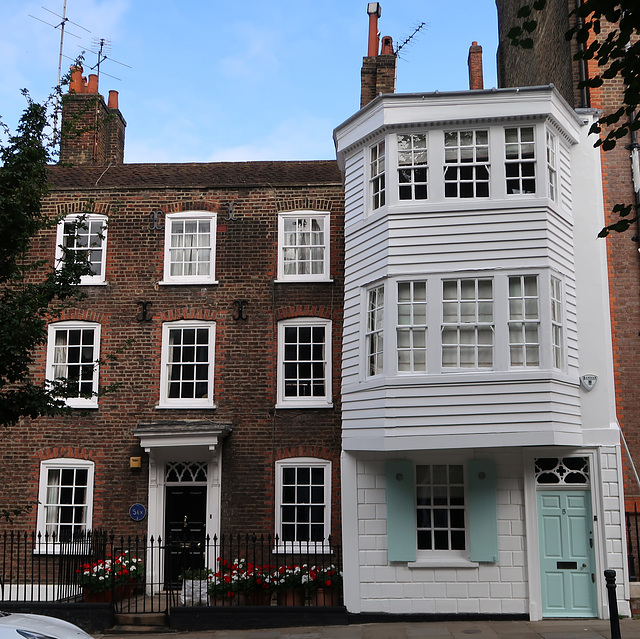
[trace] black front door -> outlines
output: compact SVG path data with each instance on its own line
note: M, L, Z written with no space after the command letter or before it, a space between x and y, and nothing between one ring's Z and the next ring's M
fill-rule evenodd
M179 575L188 569L196 570L204 567L206 505L206 486L186 486L167 486L166 491L165 516L165 536L167 552L166 558L167 562L166 580L168 585L176 586L179 581Z

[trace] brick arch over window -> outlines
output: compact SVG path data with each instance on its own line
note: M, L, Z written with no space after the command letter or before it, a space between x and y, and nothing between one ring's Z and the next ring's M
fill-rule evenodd
M334 315L333 309L324 306L306 305L299 305L295 306L290 306L282 308L276 310L275 317L277 321L288 319L307 317L312 318L333 319Z
M103 325L107 323L103 314L94 311L83 309L67 309L62 312L61 316L51 323L53 324L64 321L75 321L73 320L92 322Z
M165 214L184 212L189 211L204 211L213 213L218 212L221 203L201 200L192 200L190 201L183 201L170 204L166 206Z
M96 455L94 451L83 448L79 448L68 446L62 446L60 447L54 447L42 450L36 453L36 458L39 462L51 459L62 458L78 459L96 462Z
M191 320L214 321L217 319L217 314L214 310L206 309L180 308L182 309L171 309L158 314L157 317L160 322L167 322L183 320Z
M331 211L332 205L332 201L325 198L301 197L296 198L282 197L276 197L276 211L279 213L290 211L294 211L309 210L325 212Z
M58 216L65 216L84 213L89 214L98 214L108 216L111 210L111 204L107 202L96 202L92 200L79 201L75 200L71 202L61 203L56 205L56 212Z

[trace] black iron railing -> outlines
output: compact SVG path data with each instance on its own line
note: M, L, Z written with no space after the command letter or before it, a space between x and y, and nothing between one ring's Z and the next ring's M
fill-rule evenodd
M193 534L175 535L166 539L140 536L121 536L96 530L69 538L21 532L0 532L0 601L66 602L97 601L111 602L122 612L167 612L171 606L310 605L339 605L342 594L342 565L341 548L329 539L322 542L294 543L281 541L277 536L252 534L205 537Z

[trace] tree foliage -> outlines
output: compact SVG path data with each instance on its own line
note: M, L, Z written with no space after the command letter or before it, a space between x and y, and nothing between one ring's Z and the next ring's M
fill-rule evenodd
M35 381L32 376L35 349L46 342L48 323L59 316L64 308L78 298L80 277L92 273L87 253L63 248L63 259L55 266L51 261L34 259L29 252L38 233L55 225L57 221L43 214L42 202L48 191L47 167L55 147L49 124L50 100L42 104L34 102L24 91L27 104L14 134L3 125L4 136L0 146L0 424L14 423L22 416L36 417L55 414L65 410L64 397L69 395L70 381L59 380L51 384Z
M598 70L579 82L578 88L598 88L608 81L619 78L623 86L622 104L616 111L602 114L589 131L599 136L594 146L601 146L604 151L613 149L619 140L640 129L640 118L638 114L638 106L640 102L640 2L636 0L585 0L577 3L569 15L573 20L573 26L564 34L567 40L574 39L579 46L574 60L596 61ZM510 30L507 35L513 45L529 50L534 46L533 32L537 29L539 12L544 11L548 0L536 0L519 8L517 18L522 22ZM611 231L624 231L640 217L636 204L620 204L614 206L613 211L623 218L601 230L600 236L604 237Z

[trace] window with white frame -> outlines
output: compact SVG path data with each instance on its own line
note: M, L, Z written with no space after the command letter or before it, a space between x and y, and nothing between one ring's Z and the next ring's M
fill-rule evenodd
M419 134L397 134L398 158L398 194L399 200L420 200L427 199L428 194L427 165L427 137L425 133Z
M463 464L430 464L428 465L416 465L416 502L417 546L418 550L464 551L466 547L465 481Z
M331 461L313 458L290 458L276 462L276 533L279 539L279 543L289 550L300 548L321 551L326 544L330 534L331 504Z
M331 321L319 318L297 318L281 321L278 326L278 407L303 407L329 407L331 402Z
M445 197L450 198L466 198L489 197L489 135L488 130L471 130L467 131L445 131L445 165L444 169Z
M489 279L470 278L443 281L442 288L443 323L442 328L442 368L464 369L469 368L493 368L494 330L493 280Z
M397 360L398 372L426 372L427 358L427 283L423 281L411 281L407 282L399 282L397 286L397 326L396 330L397 350Z
M556 158L557 154L557 143L556 136L548 130L546 132L546 160L547 170L548 192L549 199L556 201L557 195L557 162Z
M551 277L551 313L553 365L555 369L563 369L563 336L564 332L563 327L564 323L563 314L562 282L558 277Z
M107 234L107 218L101 215L89 214L81 214L69 216L60 221L57 226L56 253L56 263L60 263L65 257L65 253L85 253L91 268L91 274L82 276L80 282L82 284L99 284L105 282L105 273Z
M94 463L86 460L63 458L41 461L40 474L37 526L39 534L46 535L47 540L64 541L76 539L91 529L92 519L94 475Z
M278 243L279 249L278 272L278 279L296 281L316 281L329 279L329 213L306 212L280 213L279 218L279 234Z
M383 140L370 147L370 181L371 203L372 210L375 210L385 205L386 199L385 168L385 141Z
M98 408L98 391L99 369L98 365L100 346L100 325L96 323L71 321L50 324L48 328L47 361L46 380L60 386L60 396L64 397L68 406L76 408Z
M167 215L165 227L165 250L164 283L186 284L215 283L215 256L216 214L208 212L189 211Z
M509 276L509 338L510 366L515 367L538 367L540 363L540 338L539 333L540 321L538 291L538 278L534 275Z
M163 323L159 408L214 408L214 367L215 323L195 320L186 320Z
M536 167L535 148L534 127L513 127L505 129L505 162L506 190L507 194L530 194L536 192Z
M367 376L374 376L383 373L384 355L384 286L380 285L370 289L367 293L367 307L366 330L365 338L366 342Z

